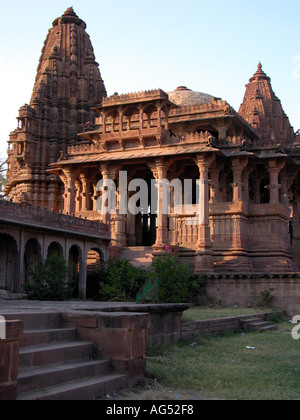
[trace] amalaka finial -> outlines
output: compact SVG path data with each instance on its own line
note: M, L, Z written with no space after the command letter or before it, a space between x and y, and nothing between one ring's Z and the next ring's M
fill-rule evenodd
M258 67L257 65L258 70L262 70L262 65L260 61L259 60Z

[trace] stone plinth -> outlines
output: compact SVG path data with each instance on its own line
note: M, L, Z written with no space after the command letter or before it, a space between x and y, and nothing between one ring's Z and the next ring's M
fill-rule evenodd
M64 321L68 324L76 326L79 335L81 339L91 341L95 344L98 352L102 357L109 358L114 369L118 372L127 374L129 384L135 384L140 379L145 376L146 364L146 351L148 343L150 324L151 320L149 315L144 313L112 312L114 313L82 312L77 313L73 312L63 314Z
M19 342L23 334L23 323L20 321L6 321L6 340L0 340L0 401L9 400L15 400L17 395L17 380L19 364Z

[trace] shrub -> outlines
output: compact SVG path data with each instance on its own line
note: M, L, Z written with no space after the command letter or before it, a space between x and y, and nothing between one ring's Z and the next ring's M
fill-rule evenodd
M71 275L71 269L67 265L65 259L61 256L54 254L45 261L29 271L30 281L25 284L24 288L27 293L30 300L39 300L62 301L71 298L74 291L74 289L67 283Z
M100 282L100 286L99 299L107 301L134 301L138 292L147 280L148 276L147 270L144 268L136 268L127 260L112 260L103 273L101 278L99 278Z
M158 299L159 303L175 303L190 302L197 296L205 291L206 287L206 278L201 274L195 275L191 266L184 264L179 264L177 256L173 254L170 248L166 246L165 251L162 255L153 260L150 270L144 267L138 268L134 267L129 260L113 260L105 267L98 272L91 274L90 281L91 289L97 278L100 285L100 289L97 298L104 301L135 301L138 294L147 281L156 280L158 283L159 294Z
M269 288L271 289L261 291L259 295L255 297L254 307L259 308L266 308L270 306L272 299L273 298L272 293L275 289L273 288Z
M170 252L170 248L166 245L165 249L165 253L154 260L151 267L152 275L154 275L158 281L159 287L159 303L179 303L192 301L194 297L198 295L206 289L206 282L205 277L201 274L196 275L194 274L191 266L184 264L179 264L177 256Z

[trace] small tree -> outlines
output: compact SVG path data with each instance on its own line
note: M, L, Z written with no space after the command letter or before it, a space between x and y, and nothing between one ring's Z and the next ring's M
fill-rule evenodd
M30 277L30 281L25 284L24 288L27 293L30 300L55 301L63 301L72 297L74 290L68 283L72 270L67 264L64 258L55 253L44 262L46 263L41 263L33 269L30 269L29 273Z

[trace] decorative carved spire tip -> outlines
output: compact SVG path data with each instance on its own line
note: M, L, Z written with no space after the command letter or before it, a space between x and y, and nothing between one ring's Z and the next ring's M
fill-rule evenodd
M69 7L65 12L64 15L76 15L75 11L74 10L73 6Z
M257 68L258 70L262 70L262 65L260 61L259 62Z

